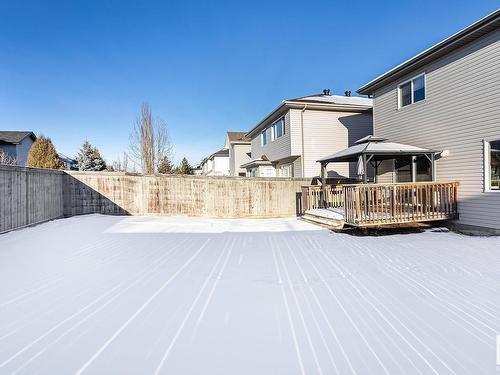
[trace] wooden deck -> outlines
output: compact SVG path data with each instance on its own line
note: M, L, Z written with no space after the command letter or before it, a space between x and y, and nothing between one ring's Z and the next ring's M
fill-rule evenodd
M453 219L458 217L457 201L459 182L423 182L421 183L366 184L344 185L327 185L324 189L320 186L303 186L302 191L302 212L320 208L343 208L345 224L362 227L400 224Z

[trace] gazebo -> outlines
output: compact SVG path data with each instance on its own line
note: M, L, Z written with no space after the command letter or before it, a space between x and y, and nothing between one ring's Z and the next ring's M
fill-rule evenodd
M362 177L363 184L368 182L368 164L374 168L375 172L375 181L377 176L379 167L382 161L387 160L392 160L404 157L411 157L411 170L412 182L416 182L416 158L419 156L424 156L430 161L432 181L435 181L435 158L439 151L399 143L389 142L385 138L377 137L370 135L355 142L353 146L318 160L321 165L321 176L322 184L325 184L326 167L329 163L344 162L358 162L358 175Z
M380 137L370 136L357 140L353 146L318 160L321 165L321 185L302 186L302 212L306 219L316 218L318 222L325 224L325 220L331 221L332 210L335 215L339 215L335 225L372 226L400 224L440 220L455 219L458 214L457 205L458 181L436 181L435 164L436 156L442 156L440 151L392 142ZM352 162L357 163L357 173L363 183L326 185L326 169L329 163L345 163ZM380 164L386 160L402 160L410 162L411 170L407 182L378 183L377 177ZM429 162L429 181L417 182L417 158L426 158ZM375 172L375 184L368 180L368 166L372 166Z

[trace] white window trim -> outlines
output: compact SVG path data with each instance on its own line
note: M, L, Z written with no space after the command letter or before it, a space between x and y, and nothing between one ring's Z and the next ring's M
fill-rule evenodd
M285 118L286 117L282 116L271 124L270 128L271 130L271 134L272 142L273 142L278 139L285 135ZM276 127L279 122L282 122L282 133L280 137L276 137Z
M491 161L491 147L490 142L499 141L500 139L483 139L483 165L484 185L483 192L496 193L500 193L500 190L491 189L491 176L490 171L491 165L490 167Z
M265 144L266 146L268 142L267 141L267 134L265 134L267 130L268 129L264 129L261 133L261 147L265 146ZM264 133L266 137L266 143L264 143Z
M412 106L412 105L427 101L427 76L426 71L422 73L417 75L413 77L398 84L397 89L397 100L398 110L401 109ZM414 94L413 83L414 82L412 81L422 76L424 77L424 87L425 95L424 99L417 102L414 102ZM404 84L410 83L411 103L405 106L402 106L401 99L401 86L406 85Z

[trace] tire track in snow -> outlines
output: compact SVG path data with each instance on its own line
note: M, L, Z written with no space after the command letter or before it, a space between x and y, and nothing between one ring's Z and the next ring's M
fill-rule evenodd
M237 240L233 239L230 244L229 251L228 251L222 267L217 276L217 278L213 285L203 306L200 313L195 325L197 327L200 325L207 310L215 291L218 284L221 279L234 248L236 241Z
M44 333L15 353L1 363L0 364L0 369L4 367L36 344L44 339L68 322L82 313L86 311L98 303L116 290L128 281L122 281L106 292L76 312L67 317L52 327ZM180 248L185 242L182 242L170 251L170 252L164 256L169 256L171 252ZM143 270L138 274L140 275L147 272L151 272L150 268ZM153 265L157 265L157 260L153 261ZM132 284L136 284L134 281ZM128 290L129 288L125 288Z
M308 326L306 322L296 293L291 279L284 259L280 247L276 245L279 258L281 261L282 266L287 283L299 315L300 320L304 329L309 346L317 369L319 374L324 374L320 365L316 350L312 341L310 331ZM274 238L269 240L275 242Z
M76 373L76 375L82 374L104 351L130 324L132 322L141 314L143 310L147 308L152 301L156 299L159 294L186 268L193 262L206 246L210 241L208 238L201 246L185 263L142 304L127 320L120 327L87 361Z
M356 281L359 286L365 290L372 298L375 301L390 315L392 319L405 329L406 332L408 333L436 359L444 367L453 374L455 373L440 357L436 355L432 349L430 348L410 329L381 302L370 290L351 273L351 278ZM386 317L370 300L363 295L358 287L348 278L346 279L362 299L370 305L377 313L393 330L427 365L431 371L437 375L439 375L439 373L423 355L420 351L413 346L406 338ZM335 267L337 266L328 257L324 255L324 250L320 249L320 251L330 264Z
M96 309L70 327L49 344L48 344L12 373L15 374L39 357L51 347L97 314L111 304L120 297L133 288L138 285L147 283L156 276L155 272L166 263L177 255L178 251L181 247L180 243L177 246L171 249L161 257L150 264L147 269L143 269L136 277L139 277ZM185 241L181 244L183 245L188 241Z
M368 341L350 315L347 311L342 303L334 292L322 273L318 269L314 263L307 254L306 257L320 280L323 284L336 303L342 311L354 329L375 359L376 361L384 372L384 373L389 374L389 372L377 354L372 346Z
M301 353L297 338L295 327L291 312L286 295L281 274L279 270L276 254L274 246L270 243L268 238L268 242L271 248L272 253L275 267L277 275L277 279L279 287L280 288L286 311L292 335L294 347L295 347L296 355L299 366L300 371L302 375L305 375L305 371L304 367Z
M159 374L167 361L168 357L171 352L187 322L191 316L198 302L202 296L205 290L213 276L219 264L223 258L224 253L227 252L227 256L231 254L232 246L228 251L226 245L217 258L215 263L194 299L187 312L184 318L179 326L170 343L163 355L154 373L155 375ZM223 271L227 262L228 257L226 257L226 263L224 263L219 274ZM216 278L214 285L216 284L217 280Z
M313 317L314 322L323 344L328 355L331 363L336 373L340 375L340 372L334 359L334 357L327 342L325 337L319 324L319 319L315 315L311 304L304 292L304 298L308 307L310 313ZM329 323L329 321L324 313L323 306L319 302L315 292L310 283L304 272L291 248L289 246L290 253L301 275L302 279L304 283L308 288L316 303L323 315L323 319ZM335 339L337 344L340 348L343 355L352 373L355 373L354 369L342 346L339 341L337 336L330 324L328 324Z

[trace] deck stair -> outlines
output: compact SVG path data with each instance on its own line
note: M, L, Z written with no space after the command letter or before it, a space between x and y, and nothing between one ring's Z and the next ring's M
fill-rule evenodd
M334 229L339 230L343 228L345 222L342 214L333 210L327 209L314 209L307 211L301 216L301 220L314 224L322 226L330 229Z

